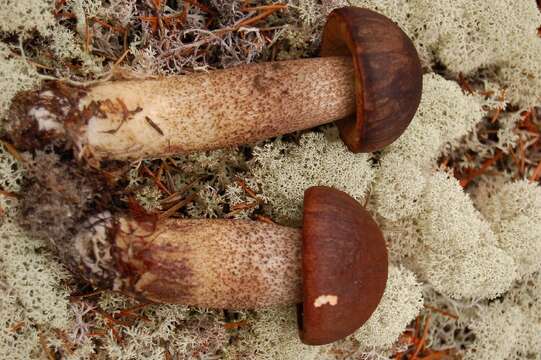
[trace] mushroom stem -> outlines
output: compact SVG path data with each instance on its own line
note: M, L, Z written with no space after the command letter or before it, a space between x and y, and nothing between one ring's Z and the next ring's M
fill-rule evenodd
M132 159L157 157L178 153L186 153L254 142L279 135L309 128L334 121L355 113L355 76L351 58L340 56L265 63L240 66L234 68L152 80L138 80L109 82L90 88L80 105L87 106L94 101L100 104L100 116L93 116L88 122L84 131L78 133L74 142L78 144L83 156L98 159Z
M298 303L302 301L301 269L302 265L301 256L302 230L267 223L241 220L222 220L166 219L154 224L142 224L128 218L121 218L115 222L98 222L89 230L83 230L74 240L65 257L69 260L71 268L96 286L110 288L143 300L161 303L178 303L200 307L242 309L250 309L273 305Z

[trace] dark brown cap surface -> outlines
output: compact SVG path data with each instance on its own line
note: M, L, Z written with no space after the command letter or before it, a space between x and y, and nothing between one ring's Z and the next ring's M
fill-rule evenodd
M303 303L299 310L299 323L301 340L308 345L323 345L343 338L351 334L367 321L379 303L387 283L388 263L386 246L381 231L369 213L355 200L345 193L328 187L312 187L305 191L304 206L303 251Z
M356 115L337 122L343 140L352 152L370 152L378 150L390 144L400 136L410 123L420 102L422 89L422 71L418 55L410 39L396 24L386 17L370 10L356 7L346 7L334 10L329 16L325 28L322 41L321 56L352 56L356 75Z

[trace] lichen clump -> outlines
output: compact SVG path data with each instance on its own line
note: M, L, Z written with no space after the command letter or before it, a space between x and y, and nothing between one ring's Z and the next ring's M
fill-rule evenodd
M478 1L412 0L400 3L387 0L336 0L232 1L38 0L24 1L6 0L0 10L0 358L21 359L53 358L66 359L186 359L190 358L311 359L378 358L424 356L478 359L541 359L541 289L540 205L541 69L540 13L535 1ZM403 136L379 153L351 154L342 144L333 125L234 148L131 163L79 163L63 141L54 141L36 152L7 136L8 131L24 115L15 113L16 95L57 80L76 90L103 80L136 79L213 70L252 62L302 58L316 55L325 18L332 9L347 5L364 6L389 16L412 38L424 66L423 97L417 114ZM314 185L332 186L345 191L367 206L377 221L387 241L391 262L389 281L382 302L370 320L352 336L327 347L307 347L298 340L294 307L253 311L206 310L179 306L148 304L107 292L97 292L65 269L65 242L89 219L99 213L121 211L144 217L251 219L299 226L302 222L303 190ZM24 134L21 139L30 142L37 140Z

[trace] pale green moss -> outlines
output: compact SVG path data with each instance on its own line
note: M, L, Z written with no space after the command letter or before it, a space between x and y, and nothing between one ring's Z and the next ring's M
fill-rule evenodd
M464 94L456 82L447 80L440 76L433 74L428 74L423 76L423 95L418 109L411 123L402 136L385 149L385 153L397 152L401 154L403 158L410 159L415 162L424 169L435 167L435 161L441 152L449 151L464 136L473 130L475 126L483 118L484 113L481 107L482 103L480 98Z
M298 336L298 328L296 315L296 311L294 307L288 307L286 308L274 308L258 311L255 317L250 320L251 329L241 333L237 345L231 348L228 355L230 359L278 360L307 360L316 359L320 350L319 347L309 346L302 343Z
M421 284L417 280L414 273L404 268L391 265L389 271L389 275L387 285L382 299L376 310L369 320L353 335L359 342L362 353L376 350L384 351L390 348L398 339L408 324L415 319L422 307L423 301Z
M500 359L509 359L518 340L517 335L525 325L526 318L518 306L509 306L509 304L496 302L480 309L476 319L470 325L471 330L475 333L475 341L467 348L465 359L487 360Z
M501 294L510 288L516 276L516 265L511 256L496 246L496 239L488 224L474 206L468 195L464 193L457 180L442 172L437 172L429 180L423 200L423 212L420 216L421 240L423 248L422 255L416 259L429 282L434 286L436 290L456 298L492 298Z
M8 46L1 42L0 43L0 120L3 120L13 97L20 91L29 90L39 83L39 78L36 71L21 58L14 55ZM3 123L0 124L0 129L2 131Z
M519 329L516 334L516 344L511 359L522 359L526 358L538 360L541 359L541 337L538 335L541 334L541 272L537 272L525 277L522 281L518 282L515 286L506 296L509 302L509 306L518 305L525 316L526 321Z
M13 293L11 289L3 283L0 277L0 358L4 359L23 360L38 358L41 351L39 344L37 331L28 321L25 316L23 309L18 303L17 297Z
M538 184L523 180L505 184L492 193L491 197L479 204L483 213L490 222L491 226L497 237L499 246L512 256L518 265L519 275L524 276L541 270L541 242L539 238L541 233L541 191Z
M50 35L56 24L53 14L53 6L54 2L49 0L29 0L25 1L13 0L5 0L0 8L0 31L11 33L20 34L26 37L30 37L32 32L36 31L45 36Z
M385 219L395 221L404 218L417 216L422 209L422 204L421 200L427 180L425 175L418 163L403 157L399 152L391 152L382 157L376 173L376 178L373 193L373 201L379 215L383 216Z
M302 208L305 190L310 187L320 185L331 186L346 192L359 201L363 201L373 178L373 171L367 154L352 154L345 146L339 137L336 128L332 127L326 129L322 132L310 132L301 137L298 145L280 140L269 142L254 149L254 159L251 170L256 180L260 184L264 195L268 197L272 213L279 222L286 224L299 225L302 218Z
M61 284L70 277L67 272L58 262L53 260L51 254L46 250L46 246L38 241L29 238L13 224L4 224L0 231L0 259L2 263L2 271L5 275L8 284L24 309L25 317L36 324L44 324L60 328L66 326L69 320L68 307L68 290Z

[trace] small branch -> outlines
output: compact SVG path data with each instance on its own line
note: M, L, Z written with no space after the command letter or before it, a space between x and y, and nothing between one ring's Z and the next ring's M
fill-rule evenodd
M541 161L540 161L534 171L529 180L532 182L535 182L539 180L541 176Z
M174 205L170 208L160 214L158 218L163 219L171 217L174 213L194 200L196 196L196 193L192 193L192 194L188 196L188 197Z
M458 320L459 318L458 316L445 311L437 308L433 306L425 304L424 307L430 310L441 314L447 317L451 318L455 320Z
M256 215L255 218L256 221L264 222L270 224L276 224L272 219L266 216L262 215Z
M479 169L473 170L465 177L461 179L460 180L460 185L464 188L474 179L478 176L482 175L484 173L500 159L503 155L503 153L499 150L497 150L496 154L491 158L484 161Z
M242 7L239 11L248 12L262 10L275 10L286 9L288 8L288 4L272 4L270 5L265 5L250 7Z
M410 360L413 360L417 358L417 356L424 347L426 341L428 336L428 332L430 323L430 316L427 316L427 319L425 320L425 324L424 324L422 337L420 338L415 351Z
M41 330L38 334L39 342L43 351L49 360L55 360L55 358L54 354L48 345L45 336Z
M0 140L0 144L4 146L7 152L14 158L18 161L22 163L23 163L27 162L25 160L15 147L15 146L8 142L3 140Z

